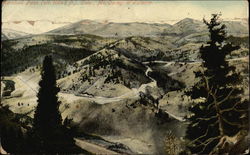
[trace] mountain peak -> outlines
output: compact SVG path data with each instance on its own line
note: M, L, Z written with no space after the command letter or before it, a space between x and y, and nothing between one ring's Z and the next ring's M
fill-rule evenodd
M189 19L188 17L183 19L180 21L194 21L194 19L190 18Z
M181 20L175 24L173 25L178 26L193 25L193 24L198 25L202 24L202 22L201 21L190 18L185 18Z
M185 18L181 20L174 25L177 25L190 23L201 23L201 21L190 18Z

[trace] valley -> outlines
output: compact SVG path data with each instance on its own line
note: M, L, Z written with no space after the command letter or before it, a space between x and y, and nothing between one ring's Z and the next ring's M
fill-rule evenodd
M201 70L202 61L199 52L200 48L209 38L202 22L187 18L173 25L163 24L127 23L110 23L106 25L98 23L81 21L41 34L23 36L17 35L17 38L5 39L2 43L3 54L1 84L1 104L8 107L12 112L33 118L35 109L37 105L37 94L39 90L40 73L44 56L49 55L53 57L56 74L56 81L60 90L58 97L61 104L59 108L63 120L71 120L69 126L77 128L76 144L82 148L92 153L123 154L165 154L165 138L170 131L177 138L180 143L184 143L184 138L187 125L186 117L190 115L188 111L191 102L199 102L203 97L195 101L185 94L199 79L195 78L194 72ZM236 70L243 75L244 93L242 97L249 100L249 46L246 26L241 23L226 22L229 28L230 42L238 44L241 48L226 58L230 65L236 66ZM240 31L234 27L239 27Z

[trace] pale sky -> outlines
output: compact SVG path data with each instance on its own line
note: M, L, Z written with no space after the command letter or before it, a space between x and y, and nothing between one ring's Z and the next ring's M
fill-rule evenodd
M248 3L246 0L236 1L214 1L211 0L207 1L153 1L137 2L127 1L105 2L99 2L91 1L87 2L79 1L66 1L62 2L56 1L60 3L45 1L37 1L36 3L20 1L15 1L3 3L2 8L2 22L25 20L48 20L64 22L75 22L79 20L85 19L98 20L106 20L114 22L132 22L136 21L141 22L166 22L170 20L179 20L187 17L201 20L203 17L210 18L211 13L217 13L221 12L224 19L243 18L248 18Z

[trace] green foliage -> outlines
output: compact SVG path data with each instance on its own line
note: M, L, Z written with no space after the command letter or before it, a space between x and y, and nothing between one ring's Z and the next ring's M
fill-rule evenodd
M79 153L80 150L75 147L73 138L71 137L69 132L68 132L66 127L62 125L62 120L61 115L59 111L59 107L60 103L58 100L57 93L60 91L56 84L56 77L54 68L52 62L52 56L46 56L44 60L41 75L42 79L39 83L40 88L37 96L38 98L37 102L38 102L34 117L33 131L30 134L30 143L33 143L32 150L31 152L42 153Z
M227 42L225 26L219 22L219 15L213 14L210 22L204 21L209 30L210 36L210 41L208 41L206 45L200 48L201 57L204 61L203 64L203 70L195 73L197 78L201 79L187 94L191 96L192 99L199 99L203 98L205 102L194 103L190 108L191 115L188 119L190 123L187 129L186 138L190 140L190 144L188 147L192 153L203 154L208 154L212 152L223 153L224 145L220 140L225 136L233 136L242 130L247 130L248 118L247 108L248 110L248 101L242 101L242 97L240 96L243 92L242 85L241 86L242 78L239 73L236 73L234 66L229 66L228 61L225 60L226 56L235 50L239 49L239 47Z
M11 75L11 74L23 71L27 68L31 66L35 66L42 61L40 59L46 55L50 54L57 58L56 64L62 64L58 66L60 69L64 69L59 67L66 63L65 62L69 64L84 58L94 53L94 51L82 48L74 48L65 46L61 46L56 44L48 43L37 45L35 45L27 46L17 50L13 49L9 40L7 40L2 42L2 59L1 63L2 67L2 74L5 75Z
M233 43L235 45L241 46L239 45L244 46L248 48L249 48L249 36L241 37L236 37L231 35L228 37L228 41Z
M137 62L131 62L127 63L120 57L115 57L120 54L115 54L105 53L105 55L104 56L102 53L98 53L93 55L88 59L86 60L80 65L89 65L88 72L87 74L82 74L82 81L86 80L90 81L90 77L94 76L98 76L96 70L103 69L108 69L109 74L108 75L105 81L106 84L108 82L121 83L130 88L130 85L125 77L126 76L133 77L137 78L138 75L144 75L145 67ZM123 71L129 73L126 75L124 75ZM141 79L137 81L141 81L143 79ZM150 79L146 79L144 80L148 80Z
M43 69L41 73L42 78L40 82L39 83L40 88L37 96L38 98L38 105L35 113L34 120L34 128L38 130L44 130L42 129L43 127L45 131L51 128L52 127L59 127L61 123L61 118L60 113L58 109L60 104L57 97L57 93L59 92L59 88L56 85L55 73L54 68L52 62L52 58L48 56L46 56L43 63ZM49 122L48 121L49 119L53 119Z
M27 147L25 131L30 130L30 127L29 127L32 122L31 118L27 116L24 114L16 114L11 111L10 111L8 106L1 106L0 104L0 137L1 143L4 149L9 153L23 153L27 151Z
M177 80L172 79L171 77L167 76L167 73L163 71L159 70L155 70L151 72L149 72L149 76L153 78L157 81L157 86L162 88L167 91L171 90L169 91L179 90L185 87L185 84Z

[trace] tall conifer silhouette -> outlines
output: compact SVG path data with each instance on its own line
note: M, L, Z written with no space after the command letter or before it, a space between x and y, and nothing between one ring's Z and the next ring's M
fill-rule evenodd
M40 131L45 134L49 133L53 129L58 128L62 125L62 121L59 109L60 102L58 100L57 93L58 93L60 89L56 86L56 80L55 71L52 63L52 59L51 56L46 56L43 62L43 65L41 73L41 80L39 83L40 88L37 96L38 98L37 102L38 102L37 108L35 112L34 121L34 128L39 131Z
M33 136L32 140L34 147L34 152L39 153L78 153L82 151L74 145L74 141L67 129L63 124L62 126L62 120L61 115L59 109L60 101L58 101L57 93L61 90L56 86L56 79L55 70L53 65L52 56L46 56L43 62L43 65L41 73L41 80L39 83L40 88L38 94L37 93L38 101L37 99L38 104L34 115L33 132Z
M190 123L187 129L186 138L190 140L188 147L192 153L203 154L216 153L214 154L229 152L241 153L242 150L237 150L235 146L229 146L230 142L230 137L237 137L235 141L236 143L241 140L246 135L248 126L248 101L242 99L241 94L243 94L242 82L242 78L240 74L236 72L236 68L234 66L230 66L225 57L233 51L240 48L227 42L226 31L226 26L219 21L219 14L213 14L210 22L204 21L208 28L210 35L210 39L205 46L200 47L201 58L203 59L202 70L196 73L196 77L201 80L193 86L192 90L186 93L193 99L198 99L202 98L205 100L193 104L190 108L191 115L188 119Z

